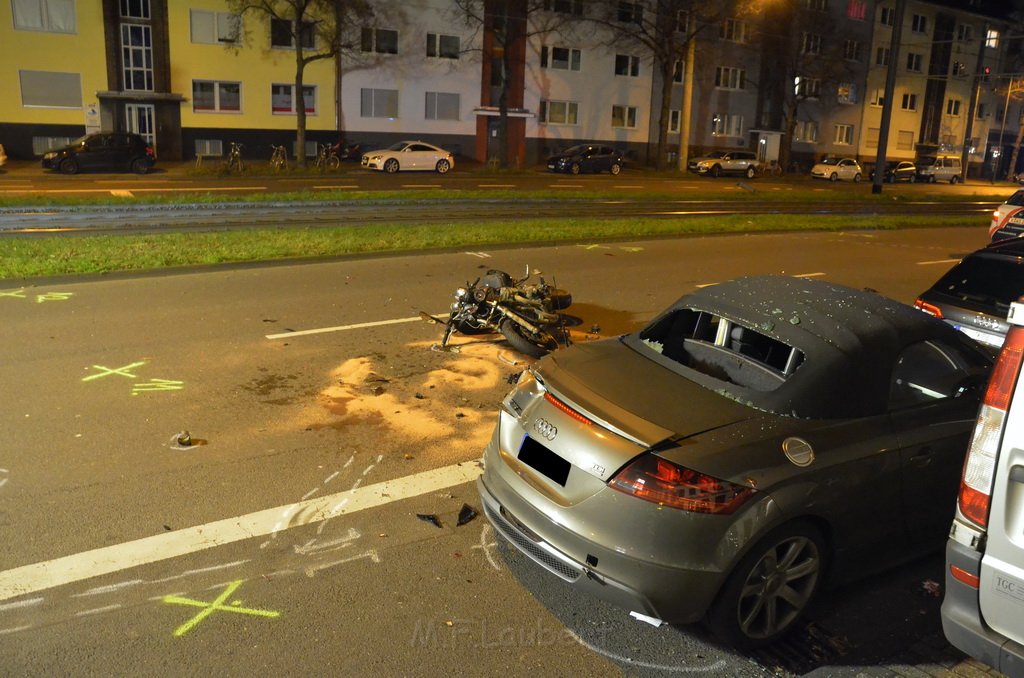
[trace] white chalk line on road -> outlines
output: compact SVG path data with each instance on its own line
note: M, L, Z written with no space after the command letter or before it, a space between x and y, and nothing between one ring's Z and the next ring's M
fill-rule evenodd
M424 319L420 316L359 323L329 327L295 331L266 335L265 338L269 340L274 340L292 337L351 330L368 328L413 322L417 321L424 322ZM441 313L434 314L435 317L447 316L448 312L447 310Z
M465 462L318 498L191 527L0 572L0 601L95 577L232 543L271 534L285 510L293 511L288 528L307 525L452 487L475 480L481 472L477 462Z
M947 264L956 263L960 261L960 259L944 259L942 260L937 260L916 262L916 265L920 265L922 266L926 265Z

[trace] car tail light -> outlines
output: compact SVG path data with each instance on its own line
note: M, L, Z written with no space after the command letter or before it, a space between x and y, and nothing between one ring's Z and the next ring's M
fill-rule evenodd
M941 309L937 306L924 301L920 298L914 301L914 307L939 319L944 318Z
M731 514L756 493L753 489L714 478L671 462L652 454L644 454L621 470L609 483L610 488L661 505L699 513Z
M151 158L156 156L153 148L150 146L146 146L145 151L146 155Z
M961 568L951 564L950 568L950 572L953 578L970 587L976 589L980 588L980 580L979 576L972 574Z
M994 475L996 457L1005 427L1006 412L1019 375L1024 354L1024 327L1016 326L1010 329L989 381L979 413L963 469L958 505L961 515L982 528L987 526L989 503Z

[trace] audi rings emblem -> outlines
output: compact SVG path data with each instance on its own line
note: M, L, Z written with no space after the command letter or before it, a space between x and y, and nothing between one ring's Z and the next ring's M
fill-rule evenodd
M533 421L533 430L549 441L553 441L558 432L558 428L543 418L539 418Z

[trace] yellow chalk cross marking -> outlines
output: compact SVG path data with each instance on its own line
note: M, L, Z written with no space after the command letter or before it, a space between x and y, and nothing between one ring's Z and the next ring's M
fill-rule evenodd
M136 375L129 373L128 370L144 365L145 361L136 362L126 366L112 369L101 365L93 365L92 367L96 369L103 370L101 373L89 376L82 379L83 382L93 380L110 375L115 374L127 377L132 379L136 378Z
M207 617L217 610L271 618L277 618L281 613L274 611L240 607L241 601L235 601L229 605L223 604L245 580L238 580L229 584L225 590L212 602L199 601L174 595L165 595L162 602L205 608L187 622L178 627L173 634L176 638L186 634Z
M172 390L183 390L184 386L184 381L158 379L154 378L151 382L140 383L133 386L132 391L132 395L137 395L141 392L163 391Z
M48 301L59 301L68 299L75 293L67 292L52 292L50 293L40 294L36 296L36 303L42 303Z
M26 297L23 289L21 290L10 291L4 292L0 292L0 297L9 297L25 299Z

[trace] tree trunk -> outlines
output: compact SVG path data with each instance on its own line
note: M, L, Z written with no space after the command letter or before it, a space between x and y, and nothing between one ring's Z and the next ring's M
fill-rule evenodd
M1018 130L1011 154L1006 179L1012 181L1016 172L1016 167L1019 151L1022 141L1024 141L1024 123L1023 125L1019 119L1018 124Z
M671 107L671 100L673 89L674 64L670 59L661 64L662 85L661 90L661 102L659 116L655 166L658 171L664 171L667 166L667 153L668 143L667 138Z
M297 45L296 52L295 90L293 94L293 103L296 109L297 157L297 164L301 169L307 166L305 150L306 130L306 115L303 91L304 61L302 56L301 47Z

